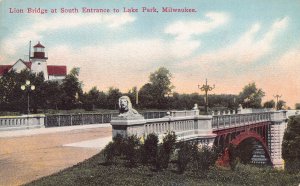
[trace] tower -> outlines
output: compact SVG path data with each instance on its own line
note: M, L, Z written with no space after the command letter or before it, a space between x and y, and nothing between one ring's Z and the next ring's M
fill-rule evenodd
M45 47L39 42L34 47L33 45L34 50L33 55L34 56L30 57L31 61L31 71L34 73L38 73L43 72L45 80L48 80L48 74L47 65L47 61L48 57L45 56L45 50L44 52Z

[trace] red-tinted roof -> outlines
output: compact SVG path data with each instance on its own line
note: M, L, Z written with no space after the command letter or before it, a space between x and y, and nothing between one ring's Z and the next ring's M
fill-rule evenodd
M49 75L56 75L65 76L67 74L67 70L66 66L55 66L49 65L47 66L48 74Z
M0 65L0 76L2 76L9 71L12 66L13 65Z
M25 62L24 60L24 64L30 69L31 69L32 62Z
M36 48L38 47L41 48L46 48L41 44L40 43L41 42L37 42L39 43L34 46L32 47Z

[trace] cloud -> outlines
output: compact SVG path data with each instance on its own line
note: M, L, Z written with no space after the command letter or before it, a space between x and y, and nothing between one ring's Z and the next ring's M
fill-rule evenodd
M182 64L183 66L198 65L212 65L216 64L220 66L221 63L228 63L237 65L248 64L256 61L266 55L270 53L273 48L272 46L274 41L281 32L287 27L288 23L288 17L285 18L275 21L269 29L269 30L260 36L261 27L262 26L258 23L253 24L250 29L239 37L236 42L226 47L217 50L202 54L196 57L190 61L186 61Z
M5 46L5 52L9 55L13 55L17 51L18 47L23 45L30 40L41 40L43 36L42 32L47 32L61 29L72 28L96 24L100 24L108 27L109 28L115 29L119 28L124 25L135 21L135 17L129 14L113 14L109 15L95 14L89 15L62 15L56 16L49 18L45 18L40 16L32 17L31 22L35 22L27 28L22 28L22 30L4 40L2 46Z
M210 12L204 15L206 19L201 20L183 21L177 21L170 24L164 29L164 33L174 36L174 40L168 42L167 46L172 54L177 57L186 57L193 53L196 49L200 47L201 43L200 39L193 39L193 36L197 36L206 33L210 32L218 27L223 25L228 22L229 18L228 14L216 12Z
M194 21L178 21L173 23L166 27L165 32L165 33L170 34L176 36L177 41L178 40L187 40L194 36L202 34L209 32L218 27L228 22L229 18L228 14L222 13L214 12L210 12L205 15L206 19L207 18L206 20Z

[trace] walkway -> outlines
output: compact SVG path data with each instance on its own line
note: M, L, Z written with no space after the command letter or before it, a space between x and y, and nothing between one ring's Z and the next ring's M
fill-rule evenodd
M109 124L91 125L50 128L37 129L14 131L0 132L0 185L20 185L54 173L83 161L98 153L111 139L112 130Z

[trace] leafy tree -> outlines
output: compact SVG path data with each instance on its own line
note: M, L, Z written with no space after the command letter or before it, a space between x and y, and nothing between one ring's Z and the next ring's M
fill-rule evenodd
M269 100L271 101L266 101L263 105L264 108L275 108L275 101L273 100Z
M282 100L279 100L277 104L277 110L281 110L285 108L286 106L286 102Z
M300 145L299 147L300 141L300 115L295 115L297 116L291 116L288 122L287 128L284 134L282 146L282 156L285 161L286 169L293 172L296 171L300 171Z
M100 101L100 91L96 88L98 87L92 87L92 88L88 93L84 93L82 98L83 104L84 109L89 110L93 110L97 107L96 106Z
M140 107L145 108L155 108L155 97L152 93L153 87L150 83L145 84L140 90L139 93L139 101Z
M169 70L164 67L160 67L158 70L150 74L149 79L149 83L148 83L142 87L140 91L141 105L142 105L148 108L150 107L155 108L167 108L168 96L171 95L171 91L174 87L171 83L172 74L169 71Z
M295 105L295 109L299 110L300 108L300 103L296 103Z
M139 96L137 95L138 93L137 87L136 86L134 87L127 92L129 93L126 94L130 99L134 107L135 106L136 106L138 99L137 97Z
M76 108L76 107L79 103L79 96L82 95L82 84L79 80L78 78L79 74L79 68L73 68L67 76L63 80L61 87L62 93L62 97L61 108L64 109L71 109Z
M257 88L255 83L253 82L254 83L250 83L244 87L242 93L241 91L238 97L239 99L239 103L245 108L261 108L261 105L262 99L265 95L265 94L262 90Z
M122 95L122 94L118 88L110 87L108 91L107 100L107 108L110 109L118 109L118 100Z

